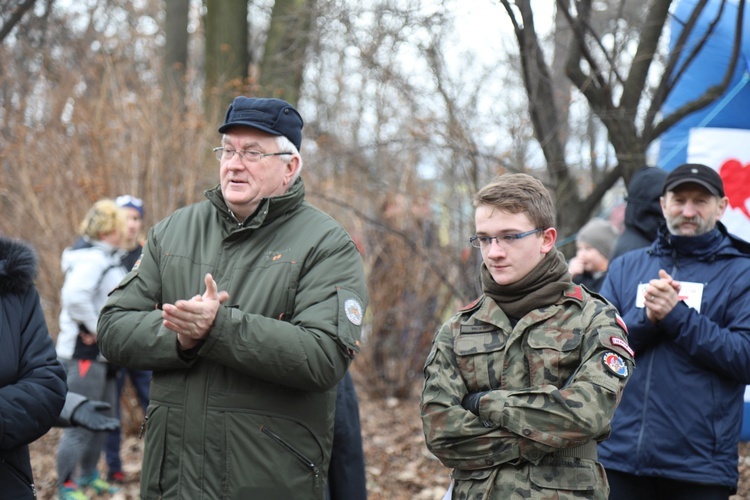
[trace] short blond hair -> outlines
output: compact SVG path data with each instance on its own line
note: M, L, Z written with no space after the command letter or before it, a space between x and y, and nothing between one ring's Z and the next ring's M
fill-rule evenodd
M87 237L93 240L100 240L102 235L108 234L115 231L120 235L124 234L126 226L126 219L123 211L112 199L102 199L98 201L89 209L79 227L79 234Z

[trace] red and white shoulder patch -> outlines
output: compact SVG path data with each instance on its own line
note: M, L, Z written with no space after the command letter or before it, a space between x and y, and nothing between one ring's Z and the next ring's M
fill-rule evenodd
M568 297L574 298L578 300L583 300L583 293L582 289L580 285L576 285L573 290L569 291L568 291L564 294L567 298Z
M626 332L624 333L629 333L628 329L626 324L620 315L616 313L615 316L616 323Z
M460 313L461 312L467 311L475 307L482 297L480 296L473 301L467 305L459 309Z
M613 346L618 346L625 350L631 357L635 357L635 354L633 350L624 339L615 336L611 336L610 341Z

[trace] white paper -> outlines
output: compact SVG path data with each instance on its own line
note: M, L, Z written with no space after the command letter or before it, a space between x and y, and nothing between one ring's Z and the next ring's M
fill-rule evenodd
M680 288L678 294L678 300L682 300L690 307L700 312L704 285L702 283L688 282L680 282ZM645 294L648 283L640 283L637 289L636 308L645 308Z

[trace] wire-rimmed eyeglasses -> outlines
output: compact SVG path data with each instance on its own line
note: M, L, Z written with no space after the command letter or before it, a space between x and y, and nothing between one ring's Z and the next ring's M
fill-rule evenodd
M217 147L212 150L218 160L231 160L235 154L239 154L240 160L245 160L249 162L257 162L262 158L268 156L274 156L289 155L293 153L287 152L265 153L253 150L242 150L240 151L233 149L221 147Z
M469 240L471 245L476 248L489 248L494 240L500 245L510 246L516 241L544 230L544 228L537 228L532 230L520 233L514 233L497 236L485 236L473 235Z

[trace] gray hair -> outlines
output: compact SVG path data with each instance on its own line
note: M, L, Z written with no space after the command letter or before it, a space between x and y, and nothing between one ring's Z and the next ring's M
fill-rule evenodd
M296 147L286 136L281 135L276 137L277 145L280 151L289 151L290 155L280 155L281 160L288 163L296 155L299 159L299 167L293 178L291 179L290 186L294 183L301 173L303 162L301 155Z

